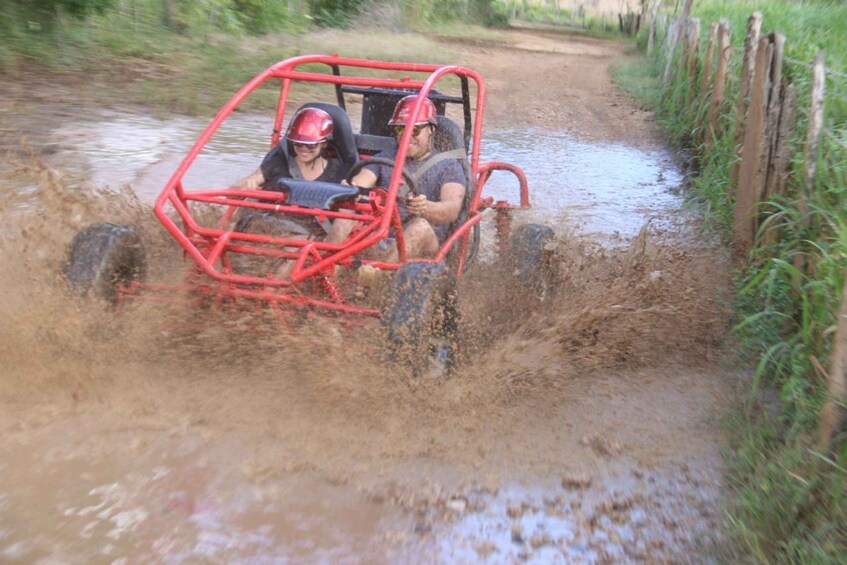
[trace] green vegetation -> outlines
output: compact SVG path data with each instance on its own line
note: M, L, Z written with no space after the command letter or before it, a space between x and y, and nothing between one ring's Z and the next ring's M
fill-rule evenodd
M835 69L843 69L847 63L847 7L843 1L833 0L808 0L804 2L793 0L696 0L692 15L700 18L707 30L710 23L726 17L731 25L733 45L743 45L747 19L754 11L762 12L764 24L763 32L778 31L787 34L786 55L795 59L811 62L818 48L827 49L827 65Z
M800 2L785 0L704 0L695 2L693 16L701 18L701 47L704 51L710 24L722 17L731 22L733 47L743 46L747 18L754 10L763 13L763 34L778 30L787 36L785 74L798 89L799 122L794 144L795 157L787 194L763 205L764 228L779 226L781 238L773 244L760 239L738 281L735 332L743 365L750 366L749 394L733 419L733 439L728 459L735 500L729 515L736 557L762 562L843 562L847 553L847 502L843 493L847 474L847 439L843 433L835 438L833 453L818 453L816 435L847 259L847 52L847 3L830 1ZM722 133L707 150L698 117L706 111L708 100L697 99L687 106L684 94L693 78L680 69L666 85L659 80L665 62L659 59L616 70L616 79L656 112L671 137L689 153L695 172L691 180L691 197L702 206L707 225L723 234L729 243L734 201L729 185L730 170L735 159L733 144L734 113L730 107L722 119ZM825 120L814 184L805 187L803 145L808 117L811 71L809 65L820 48L827 50L827 92ZM736 101L741 53L735 48L727 98ZM808 195L807 207L800 205L802 195Z
M310 0L309 5L311 14L318 25L329 27L347 27L362 7L369 0Z
M3 0L3 16L0 20L0 76L20 73L61 76L88 96L107 102L114 100L135 102L186 113L205 112L218 107L232 92L262 68L286 57L309 52L335 52L348 55L419 60L422 56L431 62L444 62L446 54L413 34L407 34L403 42L383 41L380 30L403 30L496 39L498 27L507 27L510 14L540 21L560 21L571 14L551 3L546 6L520 3L521 11L515 12L517 2L506 0L175 0ZM358 32L359 37L331 31L320 44L304 33L317 27ZM580 23L600 32L605 26L583 17ZM265 104L265 97L258 96L250 104Z
M428 24L440 24L457 21L470 22L490 27L506 27L508 23L508 18L500 2L496 0L420 0L400 2L409 20L415 22L424 22Z
M337 53L349 56L440 63L450 61L451 54L423 36L408 32L400 43L387 31L400 29L494 40L501 39L497 28L508 24L509 0L289 0L8 0L0 3L0 75L38 75L44 78L54 77L70 85L83 96L105 103L132 102L188 114L208 113L217 109L247 80L274 62L303 53ZM259 93L248 100L248 107L273 106L275 99L271 93ZM321 27L320 38L304 32ZM532 9L550 14L551 6Z
M400 43L379 29L402 27L429 30L435 25L439 31L491 36L497 32L467 22L497 22L498 8L488 0L424 0L420 2L354 0L81 0L4 0L4 16L0 21L0 75L52 75L90 99L106 102L134 102L182 113L206 113L216 110L246 81L268 65L288 57L305 53L335 53L363 57L448 63L451 54L419 34L408 33ZM248 100L250 106L272 106L275 102L274 94L260 92ZM318 35L303 33L315 26L330 28ZM360 28L366 24L371 27L363 32Z
M523 0L500 0L500 4L504 12L512 19L518 19L529 22L544 23L563 25L572 22L578 15L581 21L585 15L581 13L577 14L561 7L559 2L547 2L543 4L527 2Z
M572 3L554 0L547 0L543 3L531 2L524 0L496 0L497 10L503 18L530 23L545 24L573 29L585 30L593 35L601 36L618 33L619 23L617 19L597 16L587 16L582 3Z
M641 56L631 56L616 62L612 68L613 78L618 85L630 94L647 109L656 110L660 99L661 84L658 77L659 73L658 62Z

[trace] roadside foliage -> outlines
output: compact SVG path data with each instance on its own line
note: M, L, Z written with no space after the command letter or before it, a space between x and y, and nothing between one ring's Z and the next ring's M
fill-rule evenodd
M430 62L445 63L447 55L421 34L408 34L402 43L387 37L392 33L421 29L429 31L455 31L474 36L497 33L481 27L503 25L507 22L503 3L489 0L424 0L420 2L353 0L45 0L3 0L0 12L0 74L79 74L89 77L85 84L102 103L132 102L187 114L198 114L216 110L229 96L256 73L279 60L308 52L339 52L368 58L406 60L425 51ZM315 28L332 30L319 39L306 33ZM271 97L256 97L262 107L272 107L276 100ZM106 83L112 88L96 89L97 83Z
M847 443L844 431L844 329L837 328L847 264L847 11L843 2L735 1L704 0L694 3L691 20L682 21L678 14L660 12L640 36L641 47L652 49L652 74L657 81L653 104L673 139L685 149L692 170L690 197L704 209L707 228L721 232L736 255L738 289L735 330L742 360L750 369L735 427L730 469L737 498L730 516L738 550L758 561L839 562L847 551L847 505L843 493L847 469ZM634 91L636 79L621 77ZM750 41L753 24L762 26ZM754 70L746 79L749 58Z

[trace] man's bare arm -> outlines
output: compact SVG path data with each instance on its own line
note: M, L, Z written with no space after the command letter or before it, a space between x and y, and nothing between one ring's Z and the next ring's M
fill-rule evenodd
M352 180L352 185L364 188L370 188L374 187L377 181L376 173L366 168L360 171ZM347 184L346 181L342 181L343 184Z
M436 202L427 200L425 196L421 195L410 198L407 205L408 209L411 214L421 216L433 224L447 224L455 221L461 210L465 193L465 188L462 184L456 183L447 183L442 185L440 194L441 200Z

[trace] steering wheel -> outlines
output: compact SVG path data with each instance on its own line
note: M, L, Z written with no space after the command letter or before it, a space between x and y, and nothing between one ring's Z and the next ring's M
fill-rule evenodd
M357 162L351 169L346 178L347 182L352 185L352 180L365 166L372 165L382 165L393 169L395 166L395 161L391 159L378 157L368 157ZM402 185L398 191L398 197L416 196L420 195L415 186L415 184L405 166L402 171L402 176L405 182L405 190Z

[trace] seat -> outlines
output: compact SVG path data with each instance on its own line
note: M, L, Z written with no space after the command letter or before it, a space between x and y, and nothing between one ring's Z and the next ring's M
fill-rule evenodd
M461 127L447 117L439 115L436 119L436 126L433 141L433 148L436 153L448 152L457 154L456 160L462 165L465 176L465 193L461 209L457 218L448 228L446 237L450 236L455 230L467 221L474 188L470 165L467 158L467 144ZM471 237L471 244L466 262L467 267L472 263L478 252L480 237L480 227L478 223L473 227ZM454 246L448 255L448 263L455 265L459 255L459 246Z
M436 115L436 125L435 134L433 142L434 150L438 152L457 150L463 150L466 157L468 148L465 141L462 128L448 117L441 115Z
M362 95L362 108L360 130L355 136L356 144L361 155L372 155L396 148L396 141L389 123L392 117L397 103L403 98L418 91L414 89L390 89L375 87L364 88L352 87L345 87L343 91ZM450 97L443 94L436 89L432 89L429 94L429 98L435 105L438 114L443 115L445 111L447 102L461 102L461 98Z
M459 216L455 222L451 225L448 233L451 233L467 219L469 207L473 191L473 185L470 167L467 157L467 149L462 129L448 117L439 115L436 119L436 126L433 141L433 148L435 153L452 152L461 156L456 159L462 166L465 176L465 195Z

